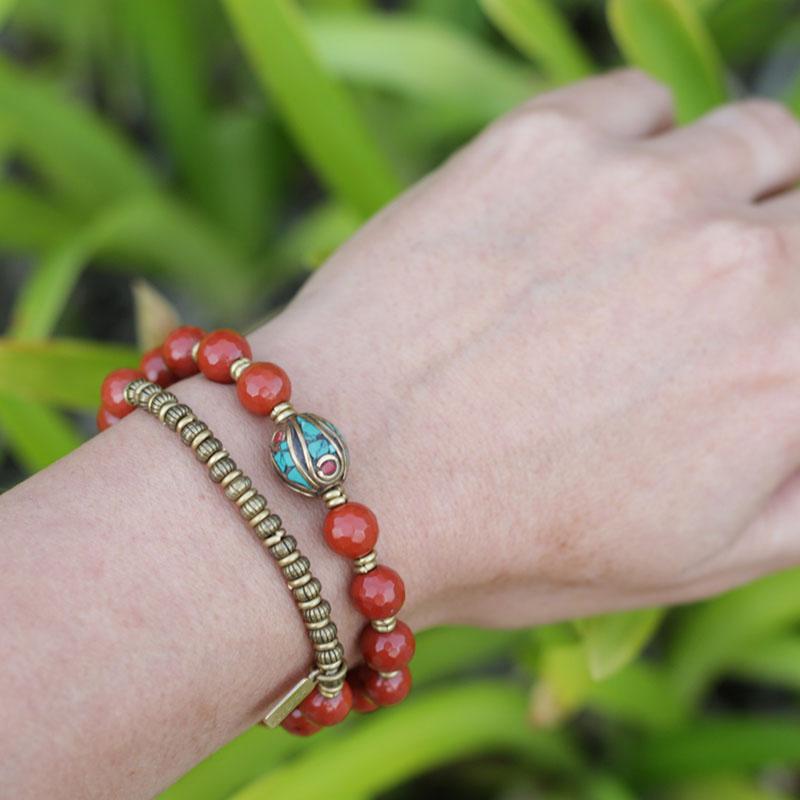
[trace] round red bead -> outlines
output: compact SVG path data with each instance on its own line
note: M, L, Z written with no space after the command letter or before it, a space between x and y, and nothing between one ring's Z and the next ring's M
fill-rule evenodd
M198 367L192 356L192 349L203 337L205 333L201 328L193 326L182 326L171 332L167 337L162 347L162 353L167 366L177 378L185 378L198 373Z
M369 619L382 619L395 615L401 608L405 599L405 591L403 581L395 571L382 565L365 574L359 574L355 576L351 584L350 591L353 602L363 615Z
M329 511L324 522L324 536L329 547L337 553L350 558L358 558L368 553L376 545L379 529L377 519L372 511L364 505L354 502L348 502Z
M335 697L329 698L321 694L318 689L314 689L311 694L297 707L303 714L316 725L327 726L338 724L346 718L352 706L352 693L349 684L345 681L342 689Z
M127 385L135 379L145 377L141 371L132 369L124 368L109 373L104 380L101 389L101 401L106 410L118 418L122 418L132 411L134 407L127 403L124 393Z
M156 347L142 355L139 366L145 377L151 382L156 383L162 387L166 387L170 385L175 381L175 377L167 365L162 352L162 348Z
M290 733L301 736L309 736L320 730L319 726L310 720L296 707L281 723L281 726Z
M409 693L412 683L411 674L407 667L402 667L396 673L386 676L374 671L368 675L365 686L370 697L380 706L389 706L401 702Z
M202 373L211 380L222 383L229 383L233 381L230 372L230 368L233 363L243 357L250 358L252 354L251 349L246 339L231 329L219 329L208 334L202 339L199 346L197 363Z
M366 684L367 679L372 672L366 665L362 664L349 671L347 679L351 686L353 699L352 703L353 709L360 713L369 713L376 710L378 706L367 693Z
M120 418L110 412L102 405L97 412L96 421L98 430L103 431L115 424Z
M237 394L243 407L254 414L261 415L269 415L275 406L289 400L291 393L291 383L285 371L275 364L267 362L257 362L252 364L243 371L237 382Z
M413 657L415 650L415 638L410 628L401 621L397 621L394 629L389 632L378 632L370 625L365 627L360 638L360 648L365 661L373 670L384 672L391 672L405 666Z

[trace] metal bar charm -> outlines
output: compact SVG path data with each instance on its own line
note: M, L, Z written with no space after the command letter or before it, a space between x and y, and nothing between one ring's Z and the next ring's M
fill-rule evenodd
M313 691L317 682L318 670L314 670L310 674L303 677L290 689L274 703L261 723L267 727L272 728L278 727L285 718Z

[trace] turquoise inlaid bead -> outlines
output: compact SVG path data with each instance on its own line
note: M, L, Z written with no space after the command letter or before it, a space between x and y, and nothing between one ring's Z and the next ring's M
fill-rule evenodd
M273 436L271 448L271 459L274 467L288 485L298 492L309 495L320 494L343 480L346 474L348 459L347 448L337 428L327 421L312 414L296 414L281 423Z

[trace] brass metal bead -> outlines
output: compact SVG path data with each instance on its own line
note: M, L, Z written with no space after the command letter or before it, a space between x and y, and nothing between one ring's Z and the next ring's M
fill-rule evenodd
M169 402L161 405L161 406L158 412L158 417L163 424L165 422L166 414L174 407L179 404L176 402Z
M384 672L379 671L379 675L384 678L388 679L394 677L400 673L400 670L392 670L394 671Z
M270 547L271 554L277 559L282 559L296 550L297 543L294 537L290 535L284 535L278 543Z
M327 507L331 509L342 505L347 502L347 496L342 486L340 484L329 489L321 495Z
M374 549L370 551L370 552L358 558L353 560L353 568L355 573L360 574L365 574L375 569L377 565L377 555Z
M224 477L221 482L222 489L227 489L230 483L239 477L243 475L242 471L238 469L235 469Z
M337 639L337 628L335 624L329 621L325 626L315 629L310 629L308 632L309 638L315 643L328 643Z
M220 451L220 454L217 454L209 460L209 474L212 480L216 483L220 483L227 475L236 470L236 464L226 451ZM215 461L216 455L221 456Z
M321 666L330 666L342 660L344 656L344 650L341 644L337 640L333 647L328 648L327 643L323 645L314 645L316 653L316 662ZM323 647L326 649L321 649Z
M347 672L347 665L343 662L334 666L326 667L321 670L317 677L318 688L321 694L326 697L335 697L342 689Z
M213 438L213 434L210 429L206 429L199 432L191 441L191 448L196 452L201 444L208 439Z
M150 399L155 395L161 392L161 387L151 382L147 382L135 390L135 397L138 405L143 408L147 408Z
M310 562L308 558L304 556L300 556L290 564L286 565L283 569L284 576L288 579L296 579L308 573L310 566Z
M301 554L299 550L293 550L278 561L278 565L282 568L287 566L293 563L301 557Z
M379 632L387 633L392 631L396 628L397 619L396 615L388 618L371 620L370 623L373 629Z
M194 419L183 427L180 433L182 441L187 445L190 445L195 437L199 434L208 429L204 422L197 419Z
M284 402L276 405L273 409L270 415L272 420L276 423L280 423L293 416L297 413L293 406L289 402Z
M231 377L234 382L237 382L241 376L242 372L250 366L252 362L249 358L243 357L238 359L231 364L229 372Z
M282 522L281 518L277 515L271 512L263 517L255 517L251 520L251 524L259 538L265 539L274 534L277 530L281 528Z
M254 529L263 521L271 515L271 511L267 506L264 509L251 518L250 518L249 522L250 526Z
M263 540L263 544L268 548L271 548L276 545L279 544L286 535L285 529L279 528L275 533L269 536Z
M127 403L132 406L138 405L138 392L146 385L152 383L145 378L137 378L128 384L125 389L124 395Z
M211 435L209 437L204 439L197 447L195 451L196 456L201 462L206 463L214 455L220 452L223 452L221 442Z
M320 629L326 626L330 621L329 615L325 617L318 621L305 621L305 626L309 631L314 630Z
M183 432L188 425L198 420L197 419L194 414L190 412L178 421L175 427L176 431L182 438Z
M241 494L239 496L235 501L240 508L245 504L253 497L257 495L257 491L253 488L249 488Z
M191 350L191 356L194 362L196 363L198 359L200 341L195 342Z
M245 491L249 490L252 484L251 479L247 476L242 474L231 481L227 486L225 490L226 497L234 501L242 495Z
M162 420L170 429L175 430L178 423L182 418L191 413L190 409L186 404L178 403L165 410Z
M252 520L255 516L263 511L267 508L267 503L266 499L263 495L256 493L256 494L247 499L240 507L241 514L248 520Z
M293 594L297 600L302 601L310 600L315 597L319 596L321 589L321 585L318 579L312 578L308 583L293 590Z
M287 585L290 590L294 590L301 587L306 585L311 581L313 577L310 573L306 572L306 573L295 579L287 581Z
M297 607L302 611L305 611L316 607L320 605L323 599L318 595L308 600L297 600L296 603Z
M153 415L158 415L162 407L168 404L177 404L178 401L176 396L171 392L165 391L161 391L149 398L148 405L148 409Z
M319 603L313 607L301 610L304 621L308 624L312 624L327 620L329 618L331 611L331 607L327 600L321 599Z
M338 641L335 639L327 642L323 642L315 643L314 647L315 651L320 652L333 651L337 646L341 646Z

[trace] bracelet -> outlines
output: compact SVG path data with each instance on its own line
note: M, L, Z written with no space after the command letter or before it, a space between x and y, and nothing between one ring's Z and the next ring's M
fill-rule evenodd
M240 403L253 414L270 417L276 425L271 441L270 460L282 480L294 491L309 497L321 496L329 510L323 526L324 540L333 551L352 559L354 574L349 593L357 609L369 620L358 639L364 663L349 673L348 682L352 697L352 707L363 713L404 700L412 685L408 665L416 649L412 630L396 617L406 599L403 581L395 571L378 563L375 549L379 528L375 514L366 506L349 500L342 485L349 466L349 454L341 433L332 423L312 413L297 413L290 402L291 382L280 366L267 362L251 362L251 349L245 338L228 328L208 333L194 326L183 326L170 333L162 346L143 355L140 367L150 380L163 386L198 372L218 383L235 383ZM286 720L304 734L307 721L316 726L343 719L341 704L317 691L304 701ZM97 424L102 428L116 422L115 407L104 397Z
M321 595L321 584L311 573L309 559L298 550L296 540L285 532L281 518L268 507L265 497L253 487L251 479L243 473L206 424L196 416L188 405L181 403L175 395L148 379L144 373L131 370L119 370L106 377L101 393L103 398L102 417L112 416L118 419L138 407L144 409L178 434L185 445L191 447L199 461L207 466L209 478L220 486L280 567L305 625L314 649L315 666L282 696L274 704L261 722L272 729L280 724L290 731L304 735L315 732L319 728L308 716L298 712L298 706L309 701L315 692L325 699L329 713L329 725L345 717L352 703L350 686L344 681L347 670L343 648L338 639L337 628L330 616L331 606Z

